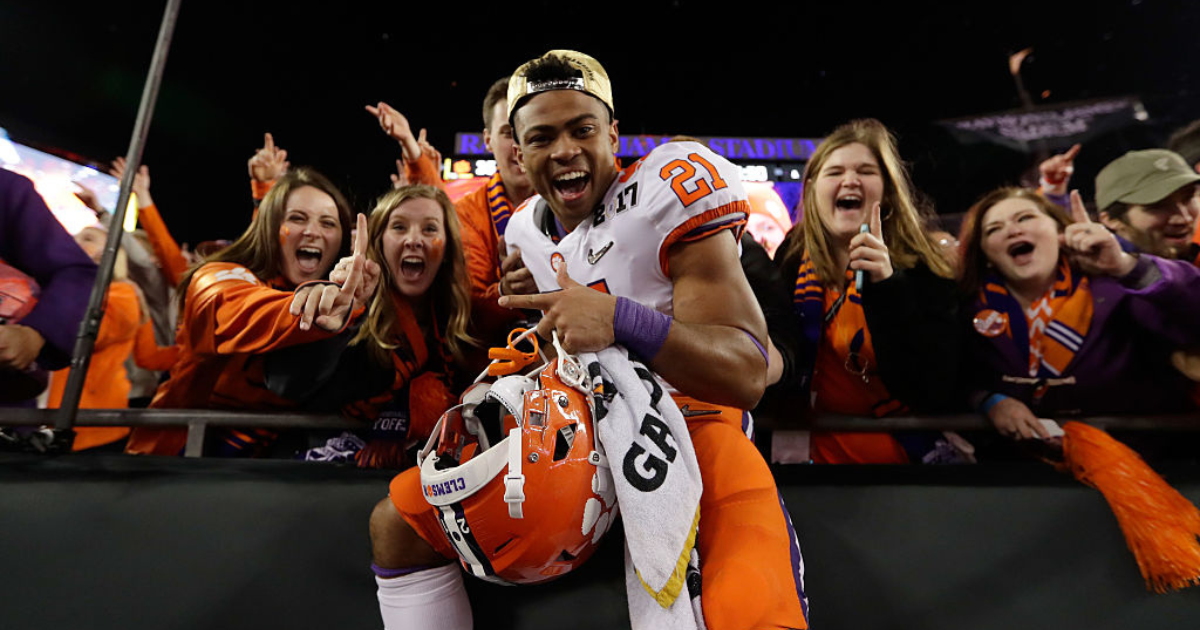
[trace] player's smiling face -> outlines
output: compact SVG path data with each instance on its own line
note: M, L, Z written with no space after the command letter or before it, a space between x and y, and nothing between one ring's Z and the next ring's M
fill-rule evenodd
M573 90L554 90L533 96L517 110L514 120L518 138L517 153L536 191L546 199L556 216L570 230L591 215L595 206L600 203L617 174L615 154L619 143L616 122L611 122L605 104L586 93Z

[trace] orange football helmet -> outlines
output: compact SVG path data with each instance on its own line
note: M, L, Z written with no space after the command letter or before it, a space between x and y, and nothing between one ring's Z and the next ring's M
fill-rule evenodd
M442 416L418 458L423 495L437 513L444 532L467 572L485 580L508 584L532 584L553 579L571 571L589 557L616 516L616 495L608 464L594 431L594 403L587 373L577 359L563 351L554 336L558 357L525 374L510 373L528 367L540 352L519 351L493 353L494 360L505 362L505 375L488 384L478 382L463 394L462 402ZM510 334L510 348L532 333L528 330L514 340Z

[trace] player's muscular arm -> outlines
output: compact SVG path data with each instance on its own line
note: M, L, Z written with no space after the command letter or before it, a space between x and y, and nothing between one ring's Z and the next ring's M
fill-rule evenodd
M726 230L697 241L675 245L669 253L675 315L665 339L648 364L682 393L710 402L746 408L754 407L764 390L767 362L749 335L759 340L767 340L765 320L742 271L731 233ZM539 335L548 339L555 331L565 350L572 353L598 351L615 342L614 319L618 299L573 281L564 262L557 270L558 291L531 295L505 295L498 302L504 307L542 310L544 315L538 326Z
M709 402L749 409L756 405L764 390L768 364L747 333L763 344L768 338L766 323L753 293L742 271L732 231L725 230L701 240L677 244L668 252L671 277L674 288L674 319L665 343L649 365L670 384L685 394Z

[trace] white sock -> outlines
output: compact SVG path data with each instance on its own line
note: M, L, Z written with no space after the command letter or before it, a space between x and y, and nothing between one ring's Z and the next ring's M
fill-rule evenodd
M378 587L377 595L385 630L471 630L473 626L472 614L462 577L462 572L456 563L445 566L424 570L400 577L387 579L376 576Z

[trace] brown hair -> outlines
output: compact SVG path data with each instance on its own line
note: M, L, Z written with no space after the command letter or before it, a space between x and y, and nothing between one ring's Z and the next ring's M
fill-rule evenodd
M324 176L312 169L302 167L290 171L279 179L263 199L253 220L244 233L233 243L209 256L186 272L181 280L178 291L179 306L182 313L187 288L198 267L210 262L230 262L242 265L260 279L270 281L282 274L282 254L279 238L279 231L286 213L286 201L293 191L306 186L314 187L332 197L338 209L338 216L342 231L340 249L340 256L348 255L350 248L350 234L353 224L349 205L342 193Z
M1065 210L1054 204L1034 190L1016 187L1003 187L986 194L971 207L964 217L959 236L960 260L959 284L965 299L973 299L981 288L987 273L988 260L982 250L983 230L983 218L988 210L1002 201L1013 198L1027 200L1057 223L1061 232L1072 222Z
M916 203L909 175L898 153L894 136L879 120L861 118L839 126L821 144L808 162L804 171L803 217L791 230L781 248L784 253L781 265L786 272L794 272L807 250L823 286L841 285L845 270L837 268L834 239L822 222L817 206L815 179L832 153L838 149L856 143L866 146L880 164L884 186L881 208L883 235L894 266L909 269L921 262L938 276L952 279L954 272L951 264L923 228L923 212Z
M484 128L490 132L494 131L491 127L493 110L498 102L507 98L507 91L510 78L506 76L493 83L487 92L483 104L483 114Z
M445 192L433 186L420 184L405 186L387 193L380 198L369 219L370 242L366 256L380 265L379 288L371 301L362 326L351 343L357 344L369 339L373 342L370 348L371 356L382 365L391 365L390 352L404 343L403 338L395 332L398 328L397 315L392 297L394 284L391 270L383 258L383 240L392 212L406 201L420 198L434 200L442 209L447 239L443 260L430 288L436 313L446 318L442 330L446 344L456 360L463 361L466 345L479 345L469 333L471 302L465 262L461 241L461 231L455 208Z
M1173 132L1168 140L1167 149L1176 152L1184 158L1188 165L1194 168L1196 164L1200 162L1200 120L1196 120Z

